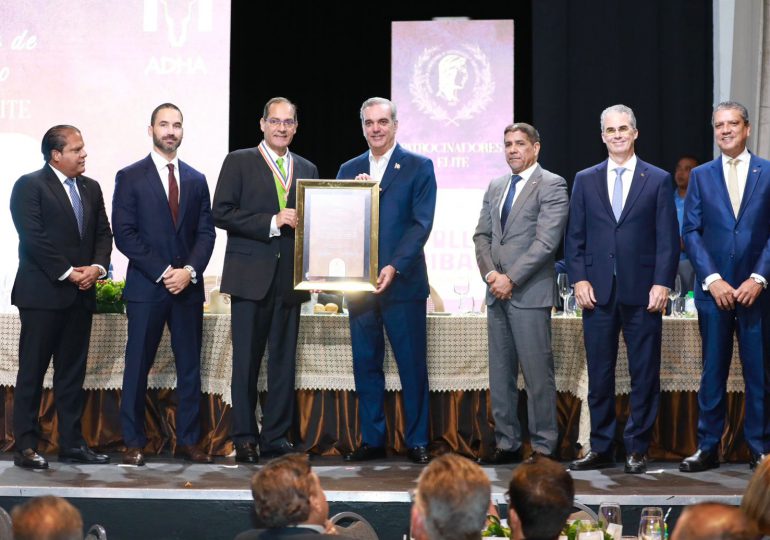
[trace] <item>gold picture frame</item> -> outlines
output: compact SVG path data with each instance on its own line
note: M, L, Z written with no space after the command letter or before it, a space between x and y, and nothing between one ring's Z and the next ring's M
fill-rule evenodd
M378 274L379 199L379 182L368 180L343 180L297 179L297 208L298 222L295 235L294 274L294 289L299 290L342 291L375 291Z

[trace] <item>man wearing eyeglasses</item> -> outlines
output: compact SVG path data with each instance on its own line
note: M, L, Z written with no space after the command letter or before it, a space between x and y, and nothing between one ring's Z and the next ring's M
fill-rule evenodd
M631 381L630 412L624 434L627 473L642 473L646 471L646 455L658 409L662 324L662 314L666 306L668 293L674 283L679 255L679 236L671 176L666 172L638 158L633 147L638 136L634 111L623 105L613 105L601 113L601 135L610 155L608 160L577 173L574 183L565 243L565 255L569 277L574 286L576 300L583 310L584 339L589 379L588 399L591 421L590 452L569 466L574 470L596 469L610 466L614 464L613 441L616 429L615 406L615 369L617 358L619 333L622 328L627 350Z
M297 222L295 180L299 178L318 178L317 166L288 149L298 127L296 106L286 98L276 97L267 101L259 124L265 138L257 147L232 151L224 160L215 192L212 210L216 226L228 231L228 238L220 291L231 294L231 317L233 350L231 435L236 448L236 462L251 463L258 462L257 445L262 457L273 457L296 451L287 437L293 419L296 345L299 325L300 304L308 299L307 292L295 292L293 288L294 235ZM255 413L257 398L257 378L267 342L268 346L268 396L263 410L262 431L259 435Z

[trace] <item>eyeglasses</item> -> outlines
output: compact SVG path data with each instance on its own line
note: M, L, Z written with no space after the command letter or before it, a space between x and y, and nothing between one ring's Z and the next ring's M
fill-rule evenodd
M623 125L617 128L617 129L613 127L609 127L605 128L604 133L607 136L613 136L617 134L626 135L634 129L627 125Z
M276 118L269 118L265 121L271 126L274 127L278 127L282 125L287 128L291 128L297 125L298 122L294 119L289 119L283 120Z

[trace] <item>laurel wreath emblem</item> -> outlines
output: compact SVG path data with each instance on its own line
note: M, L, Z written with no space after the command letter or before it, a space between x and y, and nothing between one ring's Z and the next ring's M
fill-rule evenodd
M463 44L461 51L456 49L439 52L439 47L426 48L417 59L414 65L412 78L409 87L414 103L420 111L428 115L431 119L442 122L447 126L451 125L459 126L461 121L471 119L484 110L491 101L495 88L491 67L485 54L478 45ZM443 55L453 53L469 59L474 73L474 80L473 87L470 91L471 99L455 110L451 110L433 97L434 93L431 82L431 74L436 63Z

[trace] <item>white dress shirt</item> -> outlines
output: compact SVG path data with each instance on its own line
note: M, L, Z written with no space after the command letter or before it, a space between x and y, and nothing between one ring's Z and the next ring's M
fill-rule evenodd
M522 178L517 183L515 187L515 191L511 205L513 205L539 163L536 162L531 166L517 174ZM506 198L511 186L511 180L515 173L512 173L501 199L498 210L498 214L501 215Z
M271 149L269 145L266 144L262 147L267 150L268 154L272 159L273 161L277 161L278 158L283 158L285 163L288 158L289 154L288 148L286 152L283 156L280 156ZM270 227L270 232L269 237L279 236L281 235L280 230L277 226L277 215L275 215L271 218Z
M387 169L388 164L396 145L395 142L392 147L380 157L376 158L372 153L371 150L369 151L370 175L372 179L380 183Z

